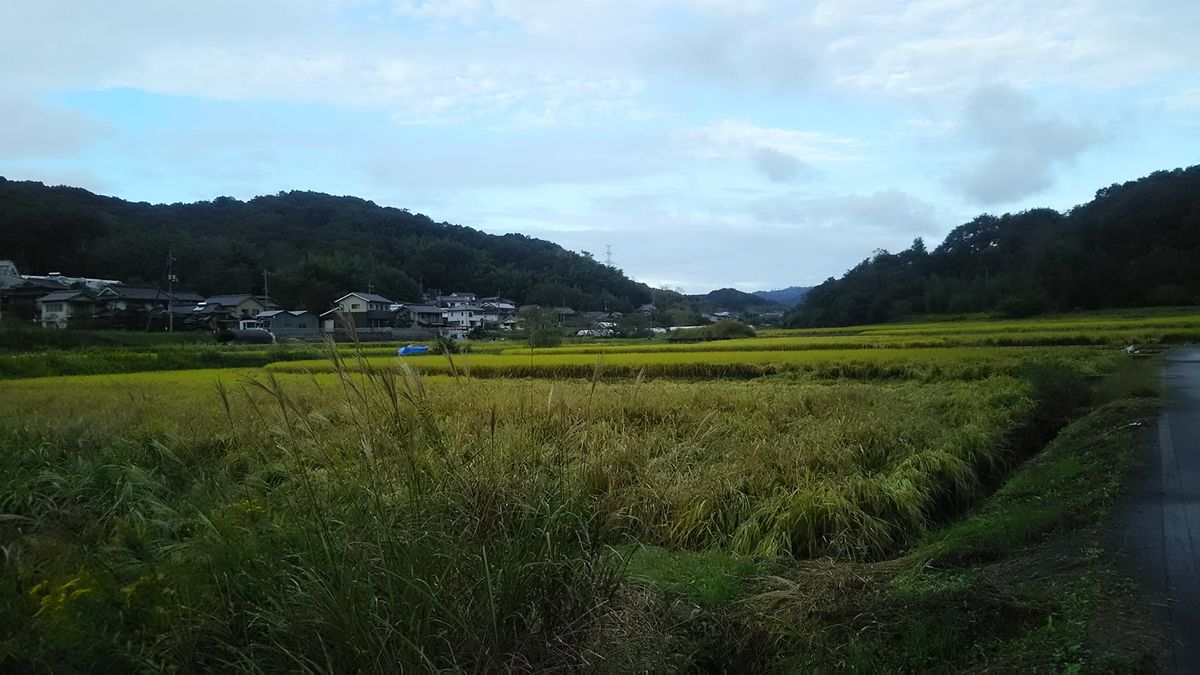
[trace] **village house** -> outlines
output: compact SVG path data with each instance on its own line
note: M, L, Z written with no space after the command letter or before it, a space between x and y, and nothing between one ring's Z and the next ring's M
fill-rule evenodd
M40 280L57 282L67 287L80 288L85 288L98 292L109 286L118 286L123 285L121 281L117 280L65 275L59 272L51 272L46 275L25 275L24 278L30 280Z
M0 260L0 289L6 289L24 281L15 263L10 260Z
M6 293L9 288L25 281L20 274L15 263L10 260L0 260L0 318L7 312L10 312L9 304L9 298Z
M262 328L274 334L278 339L289 338L315 338L320 336L321 329L319 317L310 311L304 310L284 310L273 309L261 311L257 314L256 318Z
M472 305L457 305L447 309L445 313L447 325L456 330L452 331L465 337L466 333L483 325L485 309Z
M262 312L279 309L277 305L260 296L249 294L227 294L201 298L192 304L189 310L176 309L181 314L186 315L186 323L193 327L205 327L214 331L229 328L236 328L248 322L255 321ZM177 295L176 308L185 305L185 299Z
M96 296L97 305L114 312L137 312L148 313L164 309L170 304L183 305L194 305L203 300L203 297L195 293L184 291L177 291L173 297L167 291L152 287L135 287L115 284L104 287Z
M144 330L157 319L165 323L167 319L166 314L168 307L176 307L177 317L182 309L193 307L204 298L198 294L187 291L176 291L173 296L160 288L127 286L118 284L106 286L95 296L96 308L95 317L115 328L125 329Z
M439 295L436 300L439 305L443 307L455 307L476 304L476 297L475 293L455 292L448 295Z
M336 299L334 307L319 316L323 323L323 330L328 333L336 332L339 328L339 320L351 321L357 331L376 331L390 328L395 325L396 317L393 307L399 304L387 298L373 293L353 292Z
M256 317L268 308L264 301L251 294L234 294L232 295L217 295L206 298L196 304L203 311L216 312L225 314L232 319L250 319Z
M500 323L501 315L496 309L482 305L478 305L480 324L486 327L491 327L496 326Z
M493 310L498 314L511 314L516 313L517 309L516 303L509 299L499 296L491 296L480 298L477 304L481 307Z
M400 303L396 308L396 325L404 327L440 327L446 325L445 310L440 306L414 303Z
M82 290L68 289L50 293L40 298L36 302L39 314L39 320L43 328L65 329L73 318L91 318L95 315L96 303L92 296Z
M3 304L3 314L28 321L37 320L40 315L40 310L37 304L38 300L47 295L56 291L71 290L68 286L57 281L38 279L23 279L13 285L3 289L0 300Z

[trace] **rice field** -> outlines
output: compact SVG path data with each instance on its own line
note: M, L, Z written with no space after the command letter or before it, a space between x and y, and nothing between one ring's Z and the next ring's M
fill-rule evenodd
M292 361L270 364L265 369L277 373L330 373L338 370L363 371L407 367L424 374L453 375L466 378L525 377L548 378L636 377L690 379L750 379L785 374L819 378L955 380L984 378L995 375L1016 374L1028 360L1052 353L1055 360L1068 361L1088 376L1103 372L1124 355L1119 350L1078 347L1067 347L1048 350L1033 348L972 348L796 350L635 352L589 353L526 351L522 354L475 354L444 356L337 358Z
M1138 328L1107 318L1092 342L1003 347L984 342L944 346L958 336L987 332L961 325L912 337L789 335L722 344L720 349L658 343L514 351L506 344L455 356L396 357L391 346L298 351L265 363L272 350L241 350L260 360L209 367L0 380L0 670L354 671L658 670L669 656L634 645L648 628L628 624L655 591L632 576L633 562L686 554L710 564L750 570L817 558L847 565L891 559L974 504L1131 362L1116 339L1136 332L1166 343L1193 318L1173 316ZM670 655L679 668L702 668L699 655ZM708 633L706 649L727 650L729 636ZM1085 329L1055 327L1041 332L1055 336Z
M1033 404L1019 379L999 376L975 382L865 384L730 383L720 386L663 380L607 383L493 380L468 383L442 377L425 381L412 374L378 372L349 385L332 374L265 379L253 371L221 375L195 372L50 379L0 385L0 399L10 404L0 422L61 437L86 432L99 438L159 437L189 444L229 442L228 429L239 429L236 445L271 447L286 420L268 415L272 404L260 383L267 382L288 399L288 413L305 419L304 430L342 461L363 441L363 430L346 424L348 417L373 412L384 402L358 395L372 387L372 378L396 378L395 387L421 391L427 399L421 420L404 418L403 423L436 430L441 457L461 471L515 473L550 471L593 509L617 542L626 536L662 545L701 548L717 546L741 553L867 557L892 551L921 531L941 500L962 501L977 493L979 471L1004 461L1006 432L1029 418ZM395 454L397 441L367 431L376 454ZM228 410L222 407L219 385L231 399ZM795 513L800 508L821 508L821 515ZM69 417L68 433L55 429ZM10 405L20 397L23 409Z

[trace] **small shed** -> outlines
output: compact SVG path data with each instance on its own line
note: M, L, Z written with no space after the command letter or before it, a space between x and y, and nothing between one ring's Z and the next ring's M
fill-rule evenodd
M308 310L266 310L259 313L256 318L264 328L274 334L277 339L294 338L316 338L321 336L320 318Z

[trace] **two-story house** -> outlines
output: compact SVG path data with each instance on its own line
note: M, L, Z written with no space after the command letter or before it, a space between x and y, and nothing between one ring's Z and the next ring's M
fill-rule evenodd
M255 318L262 312L269 309L263 300L251 294L233 294L229 295L218 295L204 298L202 302L197 303L197 307L206 308L211 311L226 314L229 318L238 320Z
M475 304L477 296L473 293L459 292L455 292L448 295L441 295L437 296L437 303L443 307L455 307Z
M458 305L445 309L446 322L449 328L447 332L451 337L460 338L466 337L470 330L484 325L486 309L473 305Z
M335 307L320 315L325 332L335 332L339 327L339 321L352 321L356 330L386 329L395 325L396 317L392 307L398 303L380 295L371 293L353 292L345 295L335 301Z
M488 326L493 326L505 330L516 330L518 323L517 315L518 307L516 301L500 296L492 296L481 299L479 305L489 311L484 320Z
M396 325L404 327L439 327L445 325L445 309L438 306L413 303L400 303L396 310Z

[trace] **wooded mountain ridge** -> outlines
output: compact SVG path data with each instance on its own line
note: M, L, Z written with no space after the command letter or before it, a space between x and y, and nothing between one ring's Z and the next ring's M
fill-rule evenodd
M827 326L884 322L918 315L984 312L1013 317L1072 310L1200 303L1200 165L1184 169L1159 171L1141 179L1100 189L1093 200L1062 213L1045 207L997 216L984 214L955 229L931 252L920 238L908 249L895 254L880 249L844 274L816 286L786 320L792 326Z
M357 198L296 191L242 201L225 196L202 202L151 205L98 195L80 188L52 187L30 181L0 179L0 258L12 258L25 273L61 273L164 286L168 251L175 257L174 270L182 287L205 294L262 292L263 270L269 270L270 295L285 306L321 310L345 291L369 289L396 300L416 300L428 289L508 296L524 303L626 311L651 300L651 288L626 277L621 271L547 241L518 234L494 235Z
M753 295L768 301L789 307L794 307L802 303L806 295L811 289L811 287L797 286L791 286L783 289L753 291Z
M782 311L786 308L774 301L760 297L756 294L748 293L732 288L721 288L705 294L694 294L685 296L700 311L710 312L720 310L743 312Z

